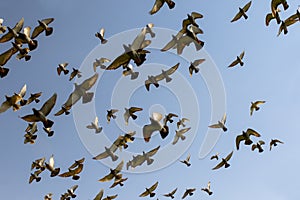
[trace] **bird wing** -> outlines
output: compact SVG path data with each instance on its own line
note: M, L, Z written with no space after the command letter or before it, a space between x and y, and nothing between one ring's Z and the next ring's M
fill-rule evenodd
M64 177L69 177L75 175L74 170L70 170L70 171L63 173L57 176Z
M148 189L152 192L156 189L158 185L158 181Z
M19 93L19 95L23 98L25 96L27 87L26 88L26 84L24 84L24 85L21 89Z
M124 120L127 126L129 120L130 114L129 112L131 112L126 110L123 116L124 116Z
M116 173L120 172L122 170L124 163L123 159L117 166L115 169Z
M242 13L239 11L234 17L231 21L232 22L236 21L242 17Z
M9 49L0 55L0 66L4 66L7 62L12 56L13 55L18 51L15 47L13 47Z
M213 168L211 169L214 170L221 168L225 163L222 161Z
M239 58L242 59L243 59L245 52L244 50L240 55Z
M24 18L22 17L19 21L14 27L13 29L17 32L20 32L23 27L24 22Z
M203 18L203 15L197 12L192 12L191 15L194 19Z
M233 154L233 151L228 155L227 156L225 159L227 161L229 161Z
M160 50L163 51L167 51L173 47L177 44L177 40L178 40L176 36L172 35L172 37L171 41L170 41Z
M247 132L249 136L252 135L258 137L262 136L259 134L259 133L254 130L250 128L248 128L246 132Z
M102 188L93 200L101 200L103 196L104 191Z
M149 157L151 157L156 154L160 147L161 146L159 146L155 148L146 153Z
M272 14L273 13L268 13L265 18L265 22L266 26L269 26L271 20L275 18Z
M4 112L10 108L11 106L10 102L6 101L4 101L1 105L0 109L0 113Z
M142 111L143 109L144 108L136 107L131 107L130 106L129 111L133 113L138 111Z
M164 0L156 0L150 12L148 12L152 15L159 11L162 6L163 6L164 2Z
M252 1L248 2L243 8L243 11L246 12L247 12L251 5Z
M145 191L138 196L140 197L144 197L150 194L149 193L147 190Z
M98 181L102 182L106 182L112 180L114 177L115 176L111 173L109 174L98 180Z
M154 131L160 131L161 129L162 128L156 125L154 125L151 123L152 124L145 125L143 128L143 136L145 141L148 142L150 141L151 136Z
M244 136L242 135L238 135L236 138L236 147L238 151L239 149L239 145L241 141L245 140Z
M98 160L103 159L109 156L109 154L105 151L101 153L94 157L93 158L93 159Z
M73 105L78 101L79 101L82 96L79 92L75 90L75 91L72 92L69 96L67 100L64 104L64 107L67 108L71 108L72 104ZM58 114L57 112L56 114Z
M53 97L51 97L45 102L40 110L45 116L46 116L50 113L56 102L57 96L57 94L55 93L51 96Z
M126 65L128 62L129 64L129 62L131 58L129 54L125 52L126 53L124 53L119 56L114 60L113 61L106 69L107 70L114 70L118 68L123 65Z
M179 135L181 135L185 133L191 129L191 127L187 128L185 128L178 131L179 133Z
M191 63L195 66L197 66L201 64L206 60L204 59L198 59L192 62L194 63Z
M263 104L267 101L256 101L255 104L258 105Z
M213 124L211 125L207 126L210 128L221 128L220 124Z
M178 134L175 134L172 144L174 145L178 142L179 138Z
M233 61L228 67L232 67L238 64L239 62L237 59Z
M98 72L97 74L96 72L94 75L87 79L82 82L79 86L86 91L90 89L96 82L99 76Z

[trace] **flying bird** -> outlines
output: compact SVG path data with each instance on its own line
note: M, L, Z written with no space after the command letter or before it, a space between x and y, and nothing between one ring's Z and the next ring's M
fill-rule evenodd
M285 11L286 10L290 7L289 6L286 0L271 0L271 9L273 16L275 16L277 11L278 11L278 7L281 3L282 5Z
M180 63L177 63L177 64L170 68L166 71L162 70L162 73L158 75L154 76L148 76L148 78L145 82L145 86L148 92L150 89L150 85L153 84L156 86L154 87L159 87L159 83L158 82L164 79L165 79L167 84L169 82L173 79L169 76L172 75L178 68Z
M69 96L67 100L63 105L61 109L54 115L57 116L58 116L64 113L67 115L71 112L67 111L70 110L72 106L76 103L82 98L82 103L84 104L89 102L92 101L94 94L93 92L86 92L91 89L91 87L95 85L99 76L98 73L95 73L94 75L89 78L85 80L79 85L76 83L74 83L75 87L75 89Z
M116 119L117 116L114 114L120 110L116 109L109 109L111 110L107 110L107 116L106 114L107 122L108 123L110 123L111 118Z
M123 167L124 163L124 161L121 161L117 166L115 169L110 168L110 173L108 174L102 178L97 181L103 182L106 182L112 180L113 178L118 179L122 177L120 173Z
M192 12L191 14L187 14L187 18L185 18L182 22L182 29L180 31L181 34L185 33L185 32L190 24L191 25L198 27L199 26L196 22L196 21L194 20L203 18L203 15L197 12Z
M246 15L246 13L250 7L252 2L251 0L250 2L249 2L242 8L239 7L239 11L234 17L231 21L232 22L239 20L242 16L246 19L249 17Z
M185 160L180 160L180 162L184 164L188 167L191 166L190 159L191 155L189 154L186 158Z
M53 28L48 26L50 23L54 21L54 18L45 18L47 19L39 20L38 21L39 25L35 27L31 37L33 39L37 37L38 35L44 31L45 31L45 35L48 36L52 34L53 32Z
M76 185L72 186L69 190L68 188L67 192L61 195L61 200L70 200L70 196L72 198L76 198L77 194L76 196L75 191L78 187L78 185Z
M60 63L57 68L57 73L60 77L61 72L65 72L64 73L66 76L69 72L70 71L65 68L68 66L68 63Z
M241 67L242 65L243 67L244 63L242 60L244 56L245 52L244 50L239 56L237 56L236 60L235 60L228 66L229 68L232 67L237 66L235 65L240 64Z
M26 93L27 85L26 87L26 83L21 89L19 93L14 93L14 95L10 96L5 95L6 101L3 102L0 107L0 113L2 113L6 111L11 107L13 108L13 111L16 111L20 109L21 107L21 105L19 104L25 105L26 103L27 102L23 99ZM17 103L21 102L20 103L20 104Z
M271 139L270 144L270 152L272 148L272 146L277 146L278 144L277 143L285 144L283 142L277 139Z
M140 197L145 197L149 195L150 197L154 197L155 196L155 192L154 192L158 185L158 181L149 188L144 189L147 191L145 191L138 196Z
M156 131L159 131L162 138L165 138L168 134L169 132L167 126L165 126L159 121L161 121L163 117L162 114L155 112L153 112L152 115L152 117L150 117L150 124L144 125L143 130L143 135L145 142L149 142L152 134Z
M257 111L260 109L259 105L263 104L267 101L254 101L256 102L251 102L250 112L250 116L252 116L254 110Z
M78 78L82 77L81 72L80 73L79 69L72 68L73 71L72 72L70 75L69 81L71 81L74 77L78 76L76 77Z
M122 73L123 76L129 76L130 74L130 79L133 80L137 79L139 74L139 72L135 72L133 69L133 66L129 63L128 65L124 66L124 70L125 69Z
M51 193L49 193L44 196L44 200L52 200L52 195L54 194Z
M178 141L180 137L181 140L185 140L186 138L187 137L182 134L184 134L190 130L191 128L190 126L189 128L185 128L178 130L175 131L176 133L173 140L172 144L175 145Z
M98 118L96 115L94 122L91 122L91 124L86 126L86 128L91 129L95 129L95 133L100 133L101 132L103 128L99 126L98 122Z
M291 16L285 20L283 22L282 20L278 31L277 37L278 36L280 35L283 30L284 34L287 34L288 32L288 31L287 27L294 24L295 23L300 21L298 17L296 16L295 18L295 15L293 15Z
M43 171L46 169L45 162L45 157L41 157L43 158L37 159L36 160L32 162L31 169L31 170L35 169L39 170L39 169Z
M39 93L32 93L34 94L31 93L29 98L27 99L26 104L27 105L33 102L34 100L35 103L39 103L40 101L39 97L42 95L42 92L37 92Z
M17 37L15 37L15 42L18 44L28 44L29 50L31 51L37 48L38 44L38 41L31 38L30 33L31 29L32 28L28 26L23 29L23 32L19 32Z
M230 165L228 162L232 156L233 154L233 150L231 153L226 156L226 158L222 158L222 161L213 168L211 169L214 170L218 169L224 166L226 167L224 168L228 168Z
M105 30L104 28L101 28L100 31L95 33L95 37L99 38L101 42L101 44L103 44L107 43L107 39L104 38Z
M191 77L193 73L193 72L198 73L199 71L199 67L196 67L201 64L206 60L204 59L196 59L198 60L194 60L193 63L192 61L189 67L189 73Z
M173 113L167 113L169 114L165 115L165 118L163 120L164 125L166 126L168 122L173 123L173 119L171 118L176 117L178 117L178 115Z
M128 125L128 122L130 117L134 120L138 119L137 118L137 116L133 113L138 112L143 110L143 108L137 107L131 107L129 108L125 108L125 112L123 116L124 116L125 124Z
M144 150L142 154L143 155L139 155L133 156L133 159L127 162L126 167L128 171L129 167L135 168L136 167L141 165L145 162L147 161L147 165L151 165L154 161L155 160L150 157L152 157L157 153L160 147L160 146L157 147L145 153Z
M180 127L180 126L185 127L186 126L185 123L186 122L190 120L187 118L182 118L178 120L180 121L177 122L177 129L181 128Z
M257 132L254 130L250 128L248 128L245 133L245 131L242 131L242 134L237 136L236 139L236 147L238 151L239 149L239 145L241 141L245 140L244 144L246 145L250 145L254 142L250 139L251 134L252 135L256 137L260 137L261 135Z
M41 178L40 176L39 178L39 174L43 171L40 169L38 170L33 173L31 173L29 180L29 184L33 182L35 179L36 182L40 182Z
M75 160L75 161L68 169L68 171L58 175L58 176L63 177L72 177L73 180L77 180L81 177L77 174L80 174L82 172L83 168L83 163L85 159L83 158L79 160Z
M124 135L122 135L118 136L118 137L113 143L111 147L111 151L115 152L117 149L118 147L121 151L123 146L125 150L128 146L127 142L133 142L135 138L134 136L136 133L136 131L134 131L132 132L127 133Z
M217 161L219 157L219 153L214 154L216 155L211 156L210 160L216 159Z
M177 189L176 187L174 190L169 193L163 194L165 197L171 197L171 199L174 199L174 194L176 193Z
M149 10L149 14L153 15L154 14L158 12L164 4L164 3L168 3L167 4L169 8L169 9L173 9L175 6L175 2L171 0L155 0L155 2L151 10L150 12Z
M121 187L125 185L124 184L123 182L124 182L129 178L122 178L122 174L120 174L120 175L116 180L115 178L114 182L110 187L110 188L114 188L115 186L120 185Z
M222 118L220 122L219 120L217 124L213 124L207 127L214 128L221 128L225 133L227 131L227 127L225 126L226 120L226 113L225 113Z
M267 14L265 18L265 22L266 26L269 26L271 20L276 19L277 24L280 24L281 20L279 15L279 11L280 13L281 11L278 7L275 11L274 9L274 15L272 12Z
M40 110L34 109L36 108L31 109L33 110L33 114L28 115L21 117L24 120L28 122L37 122L41 121L43 124L45 128L53 127L51 126L55 123L52 120L48 119L47 118L47 117L53 108L56 102L57 96L57 95L55 92L43 105Z
M253 152L256 148L257 148L260 154L261 153L264 151L262 147L263 144L264 146L265 142L261 140L259 140L256 144L252 144L252 148L251 148Z
M93 63L93 68L95 73L96 71L96 69L99 65L101 69L105 69L107 67L103 64L107 62L108 62L112 61L111 60L107 58L101 57L100 59L96 59Z
M111 157L112 161L116 161L118 158L118 156L113 153L116 151L117 147L114 146L116 145L111 145L111 147L109 148L105 147L105 151L101 153L94 157L93 158L93 159L98 160L105 159L103 158Z
M211 182L209 181L206 188L201 188L201 190L205 192L209 195L212 195L213 193L210 188Z
M196 190L196 188L190 188L186 189L181 199L183 199L187 197L188 195L191 196L193 195Z
M49 163L45 163L46 168L51 172L50 177L54 177L58 175L60 171L60 168L55 168L54 163L54 157L52 154L49 160Z

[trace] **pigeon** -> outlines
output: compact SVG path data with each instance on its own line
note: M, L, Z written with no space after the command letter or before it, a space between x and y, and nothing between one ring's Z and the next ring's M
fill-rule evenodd
M3 102L0 107L0 113L2 113L6 111L11 107L13 108L13 111L16 111L20 109L21 107L21 105L17 103L21 102L20 103L22 102L22 105L26 104L26 101L22 98L25 96L27 87L26 84L21 88L21 89L19 93L14 93L14 95L10 96L5 95L6 101Z
M209 195L212 195L213 193L210 189L211 182L209 181L206 188L201 188L201 190L205 192Z
M54 106L56 102L57 96L57 95L55 92L43 105L40 110L38 110L34 108L31 110L33 110L33 114L28 115L21 117L24 120L28 122L37 122L41 121L43 124L45 128L53 127L51 126L55 123L54 122L46 117L50 113Z
M33 173L31 173L29 180L29 184L33 182L35 180L37 182L39 182L41 179L41 177L39 177L39 174L43 171L40 169L38 170Z
M30 94L30 96L27 100L26 105L27 105L33 102L34 100L35 103L39 103L40 102L39 98L42 94L42 92L40 92L36 93Z
M270 152L272 148L272 146L277 146L277 143L285 144L283 142L277 139L271 139L270 144Z
M116 145L113 145L109 148L105 147L105 151L101 153L94 157L93 158L93 159L98 160L105 159L103 158L111 157L112 161L116 161L118 158L118 156L114 154L114 151L118 148L114 146Z
M95 133L100 133L101 132L103 128L98 125L98 118L96 115L94 122L91 122L91 124L86 126L86 128L91 129L95 129Z
M31 58L31 56L27 54L31 51L30 50L29 48L22 48L22 44L17 44L13 42L12 43L14 49L15 47L15 50L13 50L19 52L16 57L17 60L19 60L23 58L26 60L24 61L29 61Z
M3 43L8 41L12 39L17 37L18 36L20 32L23 27L24 22L24 18L21 18L17 24L11 29L10 27L6 27L8 28L8 32L6 34L2 35L2 37L0 39L0 43Z
M77 180L81 177L78 174L82 172L83 168L83 166L84 158L83 158L79 160L77 160L73 163L75 164L72 164L68 169L68 171L58 175L58 176L63 177L72 177L73 180Z
M162 138L164 138L169 134L167 126L162 126L164 125L160 122L162 119L162 114L155 112L153 114L152 112L152 117L150 117L150 124L144 125L143 130L143 135L145 142L149 142L152 134L156 131L159 131Z
M96 71L96 69L99 65L101 69L105 69L107 67L103 64L106 62L110 62L111 60L110 59L101 57L100 59L96 59L93 63L93 68L95 73Z
M231 153L226 156L226 158L222 158L222 161L213 168L211 169L214 170L218 169L224 166L226 167L224 168L228 168L230 165L228 162L232 156L233 154L233 150Z
M45 157L43 157L41 158L36 160L32 162L31 169L31 170L35 169L43 171L46 169L45 162Z
M111 149L114 153L118 147L121 151L123 146L125 150L128 146L127 143L129 142L133 142L135 138L133 137L136 133L136 131L132 131L134 132L125 133L127 134L123 135L118 136L118 137L113 143L111 147Z
M68 191L61 196L64 196L63 200L69 200L70 198L68 197L75 198L76 198L77 195L74 193L75 191L78 187L78 185L76 185L72 186L70 189L66 190Z
M164 4L164 3L168 3L167 4L169 8L169 9L173 9L175 6L175 2L171 0L155 0L155 2L151 10L150 12L149 10L149 14L152 15L158 12L160 9Z
M168 115L165 115L165 118L163 120L164 125L166 126L168 122L173 123L173 119L171 118L176 117L178 117L178 115L173 113L168 113Z
M54 21L54 18L46 18L48 19L38 20L39 25L35 27L31 37L33 39L37 37L38 35L44 31L45 31L45 35L48 36L52 34L53 32L53 28L48 26L50 23Z
M274 15L272 12L267 14L265 18L265 22L266 26L269 26L271 20L276 19L277 24L280 24L281 20L279 15L279 11L280 13L281 11L278 7L275 11L274 9Z
M121 161L117 166L115 169L110 168L110 173L97 181L104 182L106 182L112 180L113 178L118 179L122 177L121 174L119 174L121 171L123 167L124 161Z
M245 131L247 132L243 131L242 134L237 136L236 139L236 146L238 151L239 149L239 145L241 141L245 140L244 144L246 145L250 145L254 142L250 139L251 134L252 135L256 137L260 137L261 135L257 132L254 130L250 128L249 128Z
M44 196L44 200L52 200L52 195L54 194L51 193L49 193Z
M125 69L122 73L123 76L129 76L129 75L131 76L130 79L133 80L137 79L139 74L139 72L137 72L133 71L133 67L130 63L124 67Z
M213 124L207 127L214 128L221 128L225 133L227 131L227 127L225 126L226 120L226 112L223 116L223 117L220 122L219 120L217 124Z
M28 26L23 29L23 32L19 32L17 37L15 37L15 42L18 44L28 44L29 50L31 51L37 48L38 44L38 41L31 38L30 33L31 29L32 28Z
M190 161L189 163L191 155L189 154L186 158L185 160L180 160L180 162L184 164L188 167L192 165L191 164Z
M259 140L256 144L252 144L252 148L251 148L253 152L256 148L257 148L260 154L261 153L264 151L262 147L263 144L264 146L265 142L261 140Z
M125 185L122 183L128 179L129 178L122 178L122 174L120 174L119 178L114 180L114 183L108 188L113 188L118 185L122 186L121 187Z
M144 150L142 154L143 155L139 155L133 156L133 159L127 162L126 167L128 171L129 167L136 168L134 167L140 166L146 161L147 161L147 165L151 165L154 161L154 159L150 158L156 154L160 147L161 146L159 146L145 153Z
M153 191L157 188L158 184L158 181L149 188L144 189L147 191L145 191L138 196L141 197L145 197L149 195L150 197L154 197L155 196L155 192Z
M250 116L252 116L254 110L257 111L260 109L259 105L263 104L267 101L254 101L256 102L251 102L250 112Z
M185 122L190 120L187 118L183 118L179 119L179 121L177 123L177 129L181 128L180 127L180 126L185 127L185 125L186 127Z
M242 16L246 19L249 17L246 15L246 13L250 7L252 2L251 0L250 2L249 2L242 8L239 7L239 11L231 21L232 22L239 20Z
M290 7L289 6L286 0L271 0L271 9L273 16L275 16L277 11L278 11L278 7L281 3L282 5L285 11L286 10Z
M294 15L291 16L285 20L283 22L282 20L278 31L277 37L278 36L280 35L283 30L285 35L286 33L287 35L288 31L287 27L299 21L300 21L299 18L295 18Z
M46 168L51 172L50 177L54 177L58 175L60 171L60 168L55 168L54 163L54 157L52 154L49 160L49 163L45 163Z
M65 68L69 65L68 64L67 62L65 63L60 63L57 68L57 73L60 77L61 72L63 71L66 76L69 72L70 71Z
M199 72L199 68L197 66L201 64L206 60L204 59L196 59L198 60L194 60L193 63L192 61L189 67L189 73L191 77L193 73L193 72L197 73Z
M107 43L107 39L104 38L105 30L104 28L101 28L99 32L96 32L95 37L99 38L101 42L101 44L103 44Z
M174 199L174 194L176 193L177 189L176 187L174 190L169 193L163 195L166 197L171 197L171 199Z
M36 139L37 139L37 135L32 134L31 132L27 132L24 136L25 137L24 140L24 144L31 143L29 144L34 144Z
M154 87L159 87L159 83L158 82L164 79L165 79L167 83L171 81L172 79L172 78L168 76L172 75L178 68L180 63L177 63L177 64L170 68L166 71L162 70L162 73L158 75L154 76L148 76L148 78L145 82L145 86L148 92L150 89L150 85L153 84L156 86Z
M117 111L118 113L118 109L110 109L112 110L107 110L107 116L106 114L107 122L108 123L110 123L111 118L116 119L116 117L118 116L114 115Z
M78 69L72 68L73 70L71 74L70 75L69 81L71 81L74 77L78 76L76 77L78 78L82 77L81 73Z
M245 52L244 50L239 56L237 56L236 60L235 60L228 66L229 68L232 67L237 66L235 65L240 64L241 67L242 65L243 67L244 63L242 60L244 56Z
M186 189L186 190L183 195L181 199L183 199L187 197L187 195L191 196L195 193L193 192L196 191L196 188L190 188Z
M185 33L185 30L186 32L188 26L191 25L198 27L199 26L196 22L195 20L198 19L203 18L203 15L197 12L192 12L191 14L187 14L187 18L185 18L182 22L182 30L180 32L181 34Z
M130 117L134 120L138 119L137 118L137 116L133 113L138 112L143 110L143 108L137 107L131 107L129 108L125 108L124 118L126 126L127 124L128 126L128 122Z
M101 189L93 200L102 200L103 195L104 191L105 190Z
M211 156L210 160L216 159L217 161L219 157L219 153L214 154L216 155Z
M4 21L1 17L0 19L0 34L2 34L6 32L7 28L6 26L3 26L3 21Z
M178 141L180 137L181 140L185 140L186 138L187 137L182 134L184 134L190 130L191 128L190 126L189 128L185 128L178 130L176 130L176 134L175 134L172 144L175 145Z
M55 116L58 116L64 113L67 115L71 112L67 111L70 110L72 106L76 103L82 98L82 103L84 104L89 102L92 101L94 94L93 92L86 92L91 89L92 86L96 83L99 76L98 73L95 73L94 75L89 78L85 80L79 85L77 83L73 84L75 85L75 89L69 96L67 100L62 107L56 114L55 112Z

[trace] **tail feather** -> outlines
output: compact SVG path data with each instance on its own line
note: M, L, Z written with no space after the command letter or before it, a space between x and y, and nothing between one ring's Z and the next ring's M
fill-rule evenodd
M137 119L137 116L135 114L131 114L132 119L135 120Z
M51 27L47 27L47 29L45 31L45 35L48 36L52 34L53 32L53 28Z
M9 70L10 69L6 68L0 67L0 77L2 78L6 76L8 74Z
M47 119L47 120L43 122L43 124L45 128L49 128L53 126L54 122L51 120Z
M135 72L131 74L131 80L133 80L137 78L139 74L139 72Z

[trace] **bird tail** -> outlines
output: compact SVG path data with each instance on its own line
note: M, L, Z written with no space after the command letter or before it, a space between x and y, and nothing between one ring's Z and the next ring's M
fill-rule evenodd
M74 180L77 180L81 177L79 175L75 175L71 178Z
M155 87L158 88L159 87L159 83L154 83Z
M31 40L28 44L29 50L31 51L37 48L38 45L38 41L36 40Z
M174 2L171 0L167 0L166 2L169 8L169 9L173 9L175 6L175 2Z
M60 168L57 168L52 171L50 176L53 177L57 176L59 174L60 170Z
M41 179L41 177L37 177L36 180L36 182L39 182Z
M137 116L135 114L131 114L132 119L135 120L137 119Z
M14 104L13 107L13 111L16 111L20 109L22 107L18 104Z
M227 163L226 163L225 166L225 168L227 168L231 165Z
M2 78L6 76L8 74L9 70L10 69L6 68L0 67L0 77Z
M194 68L195 73L198 73L199 72L199 68L197 67Z
M169 77L166 77L166 81L167 83L171 81L173 79Z
M155 160L150 158L148 159L147 160L147 165L151 165L154 161Z
M169 133L169 129L168 126L165 125L160 131L161 138L163 139L167 137Z
M82 102L83 104L87 103L91 101L94 95L94 93L92 92L87 92L89 93L85 93L82 98Z
M112 157L112 161L116 161L118 158L118 156L117 155L113 155Z
M31 58L31 56L29 55L25 55L25 61L29 61Z
M65 69L67 70L63 70L65 75L67 75L69 72L69 70Z
M38 99L33 100L37 103L39 103L41 101Z
M154 197L155 195L154 191L153 193L150 193L150 197Z
M43 122L43 124L45 128L49 128L53 126L52 125L55 123L51 120L47 119L47 120Z
M23 99L20 101L20 105L23 106L27 104L27 100Z
M181 140L185 140L187 138L183 135L180 136Z
M225 133L227 131L227 127L223 126L222 128Z
M131 80L133 80L137 78L139 74L139 72L135 72L131 74Z
M48 36L52 34L53 32L53 28L51 27L47 27L45 31L45 35Z
M107 43L107 40L103 38L101 41L101 44L103 44Z

